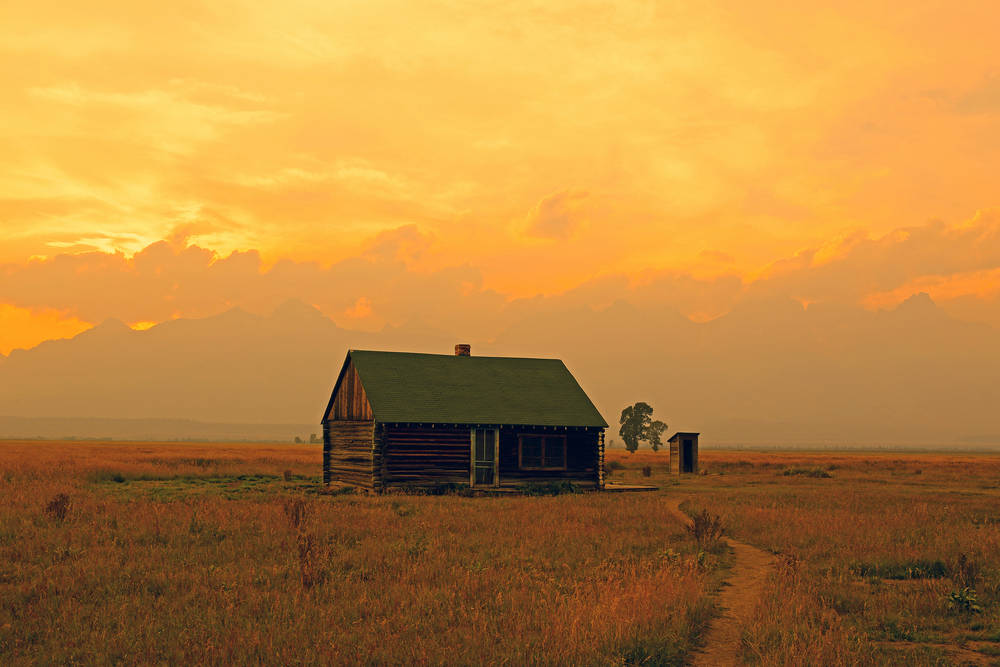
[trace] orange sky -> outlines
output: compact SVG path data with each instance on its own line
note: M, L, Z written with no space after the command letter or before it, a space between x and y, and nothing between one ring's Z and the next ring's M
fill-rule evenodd
M395 261L422 278L433 276L502 299L564 292L604 277L623 276L634 286L663 273L703 282L734 275L744 282L788 272L788 291L804 301L831 293L814 277L867 240L898 268L889 279L880 264L865 264L872 279L845 292L854 301L879 308L923 289L973 319L995 321L1000 281L995 214L1000 156L1000 52L994 47L1000 8L995 2L840 2L834 10L767 2L672 3L665 2L349 3L299 1L136 3L119 0L73 3L40 1L0 7L0 351L74 333L105 316L147 325L169 317L205 315L244 300L223 290L210 304L170 293L203 264L170 263L178 277L154 283L131 280L134 254L165 238L175 250L193 244L227 258L235 250L259 252L258 274L285 260L335 268L346 303L332 300L323 310L343 324L376 327L407 316L365 286L366 274L346 270L357 261ZM914 256L886 251L910 227L962 238L944 263L930 250ZM669 304L696 318L719 314L732 300L697 292ZM97 265L120 272L84 295L45 282L95 274ZM68 273L57 271L57 255L95 252ZM297 295L295 281L282 283L274 298ZM174 304L143 311L144 300ZM414 292L410 300L435 299L433 292Z

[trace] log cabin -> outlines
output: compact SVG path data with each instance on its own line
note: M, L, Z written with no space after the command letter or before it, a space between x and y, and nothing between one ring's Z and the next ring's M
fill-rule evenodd
M379 492L391 487L429 487L457 485L486 489L510 488L532 483L569 481L584 488L601 489L604 485L604 432L608 425L565 365L558 359L478 357L470 355L470 345L460 344L453 355L348 350L322 419L324 482L347 484Z

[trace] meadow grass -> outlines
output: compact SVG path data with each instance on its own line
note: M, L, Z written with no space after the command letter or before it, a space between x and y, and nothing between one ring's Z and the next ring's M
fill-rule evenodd
M0 442L0 662L5 664L52 663L99 663L554 664L683 664L713 612L709 590L718 585L726 553L704 555L658 499L647 495L577 494L533 497L471 498L455 496L325 494L319 482L320 452L316 446Z
M667 499L682 499L688 513L720 518L726 533L779 555L759 605L742 632L743 659L752 664L783 665L991 664L1000 652L1000 457L985 455L701 451L701 476L669 476L665 452L608 452L611 482L659 485L659 493L575 494L473 498L454 495L332 493L319 483L320 452L317 446L0 442L0 663L131 662L401 664L681 664L689 658L713 613L712 595L732 558L724 546L703 547L667 513Z
M684 496L687 511L705 510L720 515L730 535L779 555L779 565L752 620L743 632L744 657L749 663L794 665L848 664L992 664L1000 643L1000 457L993 455L866 453L737 452L701 451L702 475L679 478L660 477L670 494ZM621 473L613 473L611 480L641 481L636 471L647 464L664 470L666 459L651 453L614 454L625 463ZM966 587L975 597L978 613L960 599Z

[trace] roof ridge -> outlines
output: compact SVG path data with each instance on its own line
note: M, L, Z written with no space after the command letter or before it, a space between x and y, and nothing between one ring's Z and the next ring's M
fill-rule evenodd
M466 360L471 359L492 359L515 360L548 361L553 361L562 362L562 359L555 357L531 357L509 356L473 355L460 355L441 353L411 352L407 351L378 350L364 349L352 349L347 350L349 354L360 352L363 353L420 356L433 357L453 358Z

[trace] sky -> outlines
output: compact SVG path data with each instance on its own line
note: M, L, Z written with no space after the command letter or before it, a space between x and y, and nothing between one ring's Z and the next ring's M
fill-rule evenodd
M558 296L599 308L618 298L663 304L698 322L718 317L754 294L776 292L804 303L850 302L876 311L925 291L953 317L1000 326L1000 55L994 44L1000 9L995 2L725 2L424 2L238 1L139 3L117 0L74 3L39 1L0 7L0 354L80 332L110 317L141 329L173 318L210 316L234 306L263 310L294 297L314 305L343 327L371 331L417 319L431 326L468 326L486 337L501 310Z

